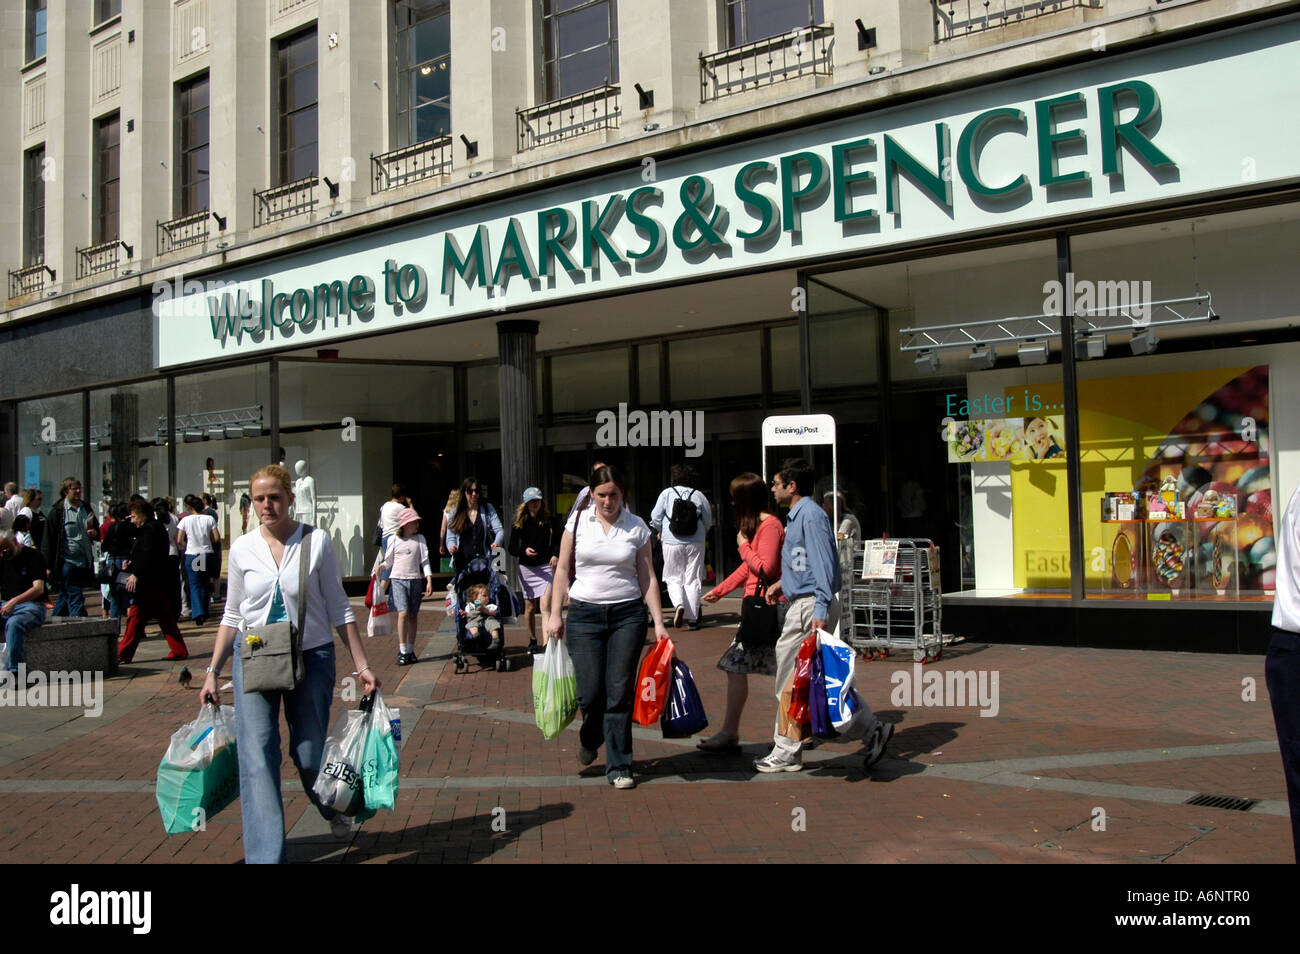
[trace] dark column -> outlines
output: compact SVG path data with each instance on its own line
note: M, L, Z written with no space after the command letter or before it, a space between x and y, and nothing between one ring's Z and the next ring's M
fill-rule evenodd
M128 500L137 481L139 420L138 395L128 391L115 391L109 395L110 403L110 425L109 442L111 457L112 503L121 503Z
M536 387L536 337L540 324L535 320L513 319L498 322L500 443L501 465L500 514L509 538L509 525L526 487L538 485L538 445ZM507 558L507 578L513 581L515 573L515 560Z
M811 353L809 317L807 304L808 292L808 283L806 273L799 271L798 278L799 300L801 304L798 312L800 355L801 413L807 414L811 412Z
M279 463L282 450L280 428L279 373L279 363L277 358L272 358L269 363L269 380L270 420L269 424L270 436L270 463Z
M166 380L167 422L167 467L166 484L168 496L174 496L176 484L176 443L177 439L175 377L170 375ZM152 482L148 492L153 495L158 495ZM156 482L156 477L151 476Z

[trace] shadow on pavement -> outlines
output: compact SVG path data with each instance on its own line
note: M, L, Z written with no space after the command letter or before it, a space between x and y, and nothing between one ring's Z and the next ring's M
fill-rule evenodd
M491 812L392 831L367 832L364 827L357 832L342 861L346 863L364 862L383 857L390 864L437 860L426 856L452 853L451 863L479 862L518 840L523 833L551 822L570 817L574 811L573 803L561 802L542 806L534 810L511 810L499 814ZM314 839L293 839L286 844L293 849L293 861L304 862L319 861L337 853L341 846L339 842Z

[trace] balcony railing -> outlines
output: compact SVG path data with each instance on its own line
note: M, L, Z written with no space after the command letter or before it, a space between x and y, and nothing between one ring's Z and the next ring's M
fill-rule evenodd
M254 191L254 226L258 227L300 215L311 213L318 203L317 194L318 177L311 176L293 182L259 191Z
M934 23L934 41L937 43L1003 26L1012 23L1075 8L1101 9L1104 0L931 0Z
M620 90L618 86L608 85L533 107L516 109L519 144L519 152L578 136L598 129L617 128L620 124Z
M133 257L133 247L120 240L113 240L96 245L76 249L77 261L76 279L80 280L97 274L116 271L120 260L121 252L125 251L127 261Z
M203 245L208 240L210 218L215 218L220 225L225 221L207 209L203 210L168 221L156 223L157 251L160 256L179 249Z
M709 54L700 53L701 102L710 102L725 96L786 81L804 75L833 75L834 28L829 23L804 27L788 33Z
M450 136L444 136L396 149L380 155L371 154L372 170L372 194L395 188L417 181L450 173L452 165L452 140Z
M47 275L51 284L57 279L55 271L42 263L33 265L9 271L9 298L12 299L44 291Z

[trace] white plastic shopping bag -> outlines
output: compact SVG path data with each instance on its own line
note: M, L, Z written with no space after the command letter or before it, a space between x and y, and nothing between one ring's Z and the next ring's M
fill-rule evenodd
M577 710L576 673L563 640L551 639L540 659L540 665L535 665L533 676L533 691L536 723L546 739L554 739L574 720Z
M363 760L370 712L350 708L339 713L327 738L322 757L321 769L313 788L321 805L349 817L359 815L365 808L363 785Z

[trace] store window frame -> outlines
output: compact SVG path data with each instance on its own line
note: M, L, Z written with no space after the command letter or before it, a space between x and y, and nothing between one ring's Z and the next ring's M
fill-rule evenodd
M32 63L46 57L48 33L48 19L47 0L26 0L25 9L25 63Z
M542 68L540 72L541 88L540 102L548 103L605 87L617 86L619 82L618 29L617 0L541 0L539 7L539 51ZM570 27L575 17L600 7L606 10L607 32L604 40L567 53L562 53L566 27ZM566 62L603 48L608 51L608 69L601 83L566 83Z
M210 179L211 146L210 123L210 90L209 73L204 71L177 83L175 87L176 147L176 171L174 205L175 213L179 218L209 210L211 204ZM194 102L201 90L202 106L196 106ZM193 177L191 175L191 157L194 161Z
M824 0L786 0L793 15L796 11L807 10L807 21L793 22L778 29L758 25L750 15L751 0L718 0L718 17L722 28L719 32L724 38L726 50L788 33L792 30L825 23Z
M93 214L92 245L96 246L121 239L120 169L121 124L119 110L94 120L93 144L94 148Z
M121 15L121 0L94 0L94 26L98 27Z
M275 120L272 126L275 136L273 147L275 181L272 186L281 186L316 176L319 170L320 125L319 114L319 98L320 94L317 26L314 21L308 27L274 40L272 63L272 110ZM309 101L298 102L294 94L294 79L309 71L313 74ZM311 139L298 142L292 132L296 118L311 116Z
M393 0L391 7L393 38L392 56L391 60L394 95L392 120L395 133L393 147L400 148L451 136L452 73L451 68L450 19L452 15L450 0L423 4L419 8L410 0ZM419 60L410 60L410 49L415 40L415 34L423 28L432 30L434 21L442 17L447 17L447 42L444 49L440 46L433 55ZM416 74L427 75L424 70L445 72L448 78L447 93L426 103L416 102L418 81ZM430 107L439 107L447 113L446 127L427 135L420 135L418 111Z
M23 261L25 268L45 263L45 205L46 201L44 172L45 164L45 143L26 151L24 155L23 238Z

